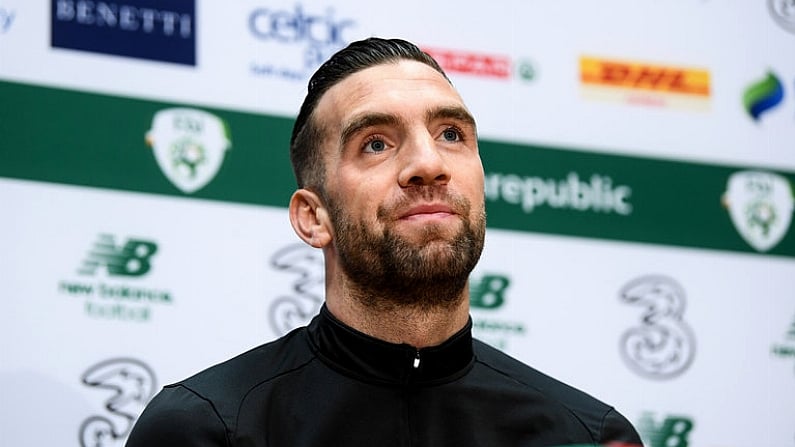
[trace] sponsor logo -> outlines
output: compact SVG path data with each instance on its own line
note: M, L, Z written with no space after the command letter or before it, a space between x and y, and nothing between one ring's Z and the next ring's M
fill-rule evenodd
M741 237L752 247L759 252L765 252L775 247L789 231L795 200L792 186L786 178L780 175L768 172L756 171L741 171L733 174L728 178L726 190L721 199L724 206L728 209L731 220Z
M158 165L168 180L184 193L191 194L204 187L215 177L223 163L226 151L231 147L231 140L228 128L225 122L212 114L199 110L187 108L169 108L157 112L153 118L151 128L146 134L145 141L152 149Z
M79 429L79 438L82 447L99 447L122 446L125 438L129 435L134 423L156 391L157 385L154 372L149 366L139 360L127 358L114 358L97 363L86 370L81 377L81 383L108 396L102 405L104 410L101 414L92 415L83 421Z
M138 281L150 272L152 265L152 259L159 249L155 242L137 238L130 238L118 245L114 236L109 234L100 234L85 256L76 272L80 277L60 280L58 284L59 293L78 299L82 299L85 313L91 317L129 321L149 321L153 305L170 305L173 301L172 294L167 290L143 287L129 281ZM85 281L85 276L98 277L105 277L109 280Z
M491 54L486 54L455 50L423 47L423 51L433 57L447 74L461 74L489 78L508 80L514 77L527 81L537 78L537 69L535 64L529 60L525 60L515 63L508 56Z
M195 0L127 0L115 2L84 0L51 0L51 45L55 47L188 65L196 65L195 15Z
M77 273L84 275L94 275L100 267L106 268L109 275L135 277L145 275L151 268L150 260L157 250L157 245L150 241L135 239L128 239L124 245L117 247L111 235L101 235L88 253Z
M315 69L335 52L349 43L348 32L356 25L353 20L345 18L336 18L334 8L328 7L324 13L307 12L301 4L296 4L292 10L264 7L256 8L249 14L248 28L252 36L264 46L264 51L257 51L258 55L269 54L268 59L258 59L250 63L250 70L253 75L275 77L297 81L305 81Z
M0 35L4 34L10 30L15 20L16 16L16 12L8 7L0 6Z
M681 285L671 278L658 275L648 275L632 280L619 291L620 300L629 305L640 306L644 308L640 324L625 331L620 340L620 352L625 363L634 372L642 376L657 380L672 379L684 373L693 362L696 344L694 334L683 318L686 304L685 292Z
M668 415L658 422L652 413L644 412L636 425L637 429L643 440L643 445L650 447L688 447L689 443L689 436L695 425L693 419L685 416L673 415Z
M787 31L795 33L795 0L768 0L768 6L771 16L777 24Z
M782 343L774 343L771 347L771 353L772 355L781 359L795 359L795 318L793 318L792 322L785 332Z
M268 320L273 331L279 336L283 335L294 329L308 324L312 317L317 314L324 300L324 260L321 251L301 243L288 245L274 253L270 260L270 265L274 270L295 275L289 293L278 297L271 302L268 311Z
M633 190L627 185L614 185L611 177L593 173L588 181L583 181L578 173L570 172L566 178L561 179L534 177L522 177L513 174L487 173L485 181L486 200L495 201L501 200L512 205L518 205L524 213L531 213L536 209L546 206L555 209L585 212L612 213L627 216L632 213L633 208L629 200Z
M772 71L768 71L764 78L754 82L746 88L743 94L742 100L745 110L752 119L758 122L762 114L770 111L782 103L784 95L783 85L777 76Z
M473 312L473 332L477 338L499 349L507 349L510 338L523 335L527 332L523 321L513 321L500 318L495 318L492 312L498 310L503 307L506 301L506 294L511 283L510 279L503 275L487 273L470 279L470 304Z
M709 71L699 68L690 68L666 65L659 65L633 61L628 61L582 56L579 61L580 79L585 96L593 99L618 100L633 104L668 107L666 106L705 109L711 96L711 83Z

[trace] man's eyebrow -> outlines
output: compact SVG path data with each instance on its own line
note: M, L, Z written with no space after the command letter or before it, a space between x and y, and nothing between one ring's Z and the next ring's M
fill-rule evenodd
M364 129L377 126L399 126L403 124L403 120L398 116L393 114L372 112L367 112L353 117L343 128L340 135L340 139L341 147L345 147L355 134ZM436 120L445 119L450 119L462 122L476 129L476 123L474 118L464 107L456 105L450 106L442 106L430 109L426 113L425 120L429 123Z
M443 106L431 109L426 112L426 121L429 122L442 119L451 119L462 122L470 126L474 129L476 129L476 122L473 116L472 116L463 106Z
M398 116L390 114L369 112L354 117L344 126L340 136L341 147L345 147L348 142L355 134L364 129L371 127L384 125L389 126L398 126L403 122Z

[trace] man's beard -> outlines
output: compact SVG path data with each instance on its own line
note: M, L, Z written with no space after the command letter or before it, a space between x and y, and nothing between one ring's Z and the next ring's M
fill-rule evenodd
M362 221L354 222L336 200L329 200L329 211L335 233L335 245L342 269L353 286L352 295L364 305L374 309L383 310L405 307L421 310L429 310L435 308L449 308L459 304L470 274L478 261L484 245L485 227L485 211L481 208L474 220L470 219L471 204L463 197L450 195L445 189L433 186L412 188L402 200L390 207L379 206L377 216L385 225L383 231L375 231ZM462 220L461 229L451 237L446 235L450 230L437 224L430 224L422 229L419 240L411 241L399 235L391 225L396 221L396 211L410 206L421 199L441 201L449 205Z

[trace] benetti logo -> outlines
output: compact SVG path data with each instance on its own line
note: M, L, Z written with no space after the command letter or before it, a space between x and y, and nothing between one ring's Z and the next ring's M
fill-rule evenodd
M51 13L52 29L52 46L56 47L191 65L195 65L195 0L177 0L165 1L143 0L128 0L124 3L81 0L53 0Z

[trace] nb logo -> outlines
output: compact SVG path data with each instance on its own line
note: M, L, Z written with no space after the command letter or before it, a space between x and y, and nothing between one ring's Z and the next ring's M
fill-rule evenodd
M108 234L100 234L94 245L87 255L78 271L82 275L94 275L99 267L105 267L108 275L136 277L145 275L151 268L151 258L157 251L157 245L150 241L129 238L123 245L116 245L114 237Z
M688 447L688 436L694 425L692 420L683 417L673 416L666 417L661 424L656 423L650 414L645 413L638 423L638 429L649 447Z
M510 280L504 276L486 274L478 280L472 279L470 285L470 303L472 307L484 309L493 309L501 307L505 301L505 292L510 284Z

